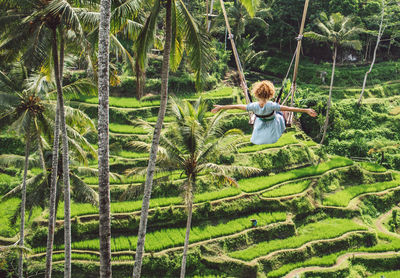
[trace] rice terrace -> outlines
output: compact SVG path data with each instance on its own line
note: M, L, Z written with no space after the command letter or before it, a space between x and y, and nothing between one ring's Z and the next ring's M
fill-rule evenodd
M0 277L63 277L67 278L128 277L202 277L325 278L400 277L400 0L49 0L0 0Z

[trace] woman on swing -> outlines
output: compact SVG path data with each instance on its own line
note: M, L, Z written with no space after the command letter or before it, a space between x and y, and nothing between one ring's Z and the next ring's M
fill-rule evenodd
M312 109L306 109L284 106L268 100L273 99L275 92L274 85L269 81L265 80L254 84L252 92L258 100L257 102L250 103L246 105L215 105L211 112L216 113L223 109L237 109L254 112L256 116L251 141L254 144L271 144L277 142L285 130L285 121L281 112L278 111L286 111L306 113L312 117L316 117L317 113Z

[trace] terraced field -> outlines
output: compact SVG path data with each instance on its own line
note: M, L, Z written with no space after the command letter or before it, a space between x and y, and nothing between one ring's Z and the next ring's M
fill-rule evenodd
M290 155L295 152L291 147L307 150L309 157L277 171L263 171L260 175L249 177L237 176L238 187L201 187L195 194L188 263L188 277L295 277L304 273L309 277L317 277L323 272L332 273L331 277L347 277L354 265L364 266L373 277L398 277L400 273L396 262L400 262L397 253L400 249L400 237L386 230L385 226L376 224L377 219L397 204L400 197L400 173L373 163L357 162L345 157L335 156L319 157L319 146L305 135L298 127L289 128L276 144L257 146L248 143L248 130L234 154L233 165L260 167L253 159L255 155L263 156L285 151ZM110 130L111 141L120 146L111 150L111 168L120 178L111 179L112 203L112 246L113 272L123 275L124 271L132 267L137 241L137 231L142 202L140 194L125 201L119 200L127 187L140 187L145 177L137 175L128 178L125 171L130 168L147 166L148 153L130 150L127 141L145 138L147 131L131 124L138 118L145 119L152 124L156 119L158 101L139 102L135 99L110 98L111 119ZM156 176L169 179L161 184L168 189L155 191L150 202L149 226L145 246L146 253L143 268L143 277L152 277L153 271L158 271L168 277L177 276L185 234L186 211L182 197L174 191L184 176L180 171ZM98 208L92 205L73 201L71 205L73 232L72 258L74 267L85 270L98 268L99 255L98 226ZM34 271L44 264L48 212L37 208L27 222L28 230L28 241L33 250L27 260L28 270ZM14 198L0 202L0 240L11 240L18 232L18 225L11 225L8 219L14 212L19 200ZM58 205L54 262L61 265L64 259L62 234L63 202ZM353 171L364 177L357 182L339 184L335 191L326 192L319 181L334 174L341 176L344 182ZM201 95L213 101L234 102L231 88L224 87L207 93ZM73 99L72 104L83 107L90 113L97 103L97 98L81 98ZM97 191L98 183L97 177L81 176L84 181ZM13 175L1 173L0 182L19 183ZM235 117L246 124L246 113L231 112L227 118ZM386 263L387 272L371 266L371 259L378 265ZM181 96L192 101L197 98L198 94ZM166 126L172 121L172 116L166 116ZM371 200L380 205L372 208ZM96 160L89 163L96 169ZM207 180L207 172L200 177Z

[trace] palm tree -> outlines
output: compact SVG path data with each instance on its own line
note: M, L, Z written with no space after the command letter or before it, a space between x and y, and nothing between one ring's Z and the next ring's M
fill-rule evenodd
M333 52L333 59L331 79L326 114L325 122L324 122L322 138L319 144L323 144L328 126L329 120L329 113L332 101L332 91L338 47L342 46L352 48L356 50L360 50L362 46L360 41L356 39L358 34L363 31L360 27L355 26L351 18L344 16L339 13L330 14L329 20L324 11L321 15L321 20L317 19L316 23L321 32L322 33L311 32L313 31L307 32L303 35L315 40L332 44Z
M223 114L219 114L210 119L205 118L208 106L201 98L196 101L194 105L187 101L181 104L171 98L171 110L174 117L174 122L168 126L167 130L161 134L159 150L159 156L156 170L161 172L182 171L182 176L184 176L183 187L183 196L187 209L188 216L186 227L186 233L183 253L180 277L184 277L185 273L191 223L194 194L200 173L210 175L217 179L222 183L237 185L236 181L228 174L235 172L245 176L259 172L260 170L256 168L227 165L218 165L214 163L216 155L228 147L224 141L228 136L237 135L242 135L242 131L234 129L224 132L220 125ZM150 143L134 141L129 143L135 149L148 151L151 147ZM147 169L143 167L129 170L127 175L137 174L141 174ZM147 124L147 129L152 127ZM133 187L127 190L134 189Z
M99 195L100 199L99 208L99 230L100 252L100 277L111 277L111 226L110 203L109 170L109 108L108 104L109 100L109 52L110 32L111 0L101 0L100 20L99 29L98 76L98 91L99 97L98 120L99 147L98 149L99 157L98 161L99 175Z
M38 147L36 148L40 159L40 164L46 176L46 169L43 156L43 149L48 146L52 139L51 131L55 129L53 120L56 107L55 103L51 99L51 95L55 93L53 79L49 67L42 67L41 73L28 76L27 69L21 64L17 64L12 66L8 74L0 72L0 96L2 108L6 111L1 117L4 124L12 122L11 128L17 131L17 133L25 136L26 128L26 122L30 121L29 125L30 140ZM67 126L69 135L68 139L72 145L72 151L80 161L85 161L85 156L84 149L90 152L96 158L96 153L92 146L85 139L82 134L94 129L94 124L86 115L79 110L66 107L66 114L67 123L71 126ZM94 92L92 82L86 79L83 79L65 86L64 87L65 93L70 94ZM30 119L18 118L23 115L27 116L31 115ZM24 113L31 111L28 109L34 109L35 113ZM54 218L50 217L49 221L50 225ZM54 215L54 211L50 210L50 215Z
M210 42L204 32L201 32L198 25L186 8L182 0L167 0L164 5L166 9L165 22L165 40L161 73L161 101L156 124L154 129L153 138L147 170L141 215L138 234L138 240L133 273L133 277L140 277L145 238L147 223L147 219L157 153L161 131L167 105L168 93L168 80L170 64L172 69L176 69L180 63L185 49L192 67L195 71L196 78L196 82L200 87L207 74L207 69L212 57L207 50L210 46ZM146 54L153 43L154 30L161 10L162 1L156 0L153 4L152 11L147 19L141 35L144 38L138 42L139 46L143 51L138 54L140 61L144 63Z
M358 102L358 105L361 105L363 96L365 89L367 78L369 73L372 71L376 58L377 51L383 35L388 24L388 20L387 19L385 23L384 20L386 14L387 17L387 10L385 14L385 9L387 5L384 0L382 0L381 3L381 12L379 24L379 27L377 35L377 39L373 54L373 59L372 61L369 69L365 74L362 87Z
M64 49L65 45L64 34L65 29L70 29L76 33L78 38L82 36L82 30L77 16L72 7L67 1L55 0L51 1L43 0L38 0L30 1L24 0L22 1L10 1L14 8L8 16L14 21L8 21L4 28L3 36L6 40L0 47L5 51L10 51L10 53L18 53L18 51L11 51L15 46L24 53L22 56L25 62L31 66L40 65L46 60L48 52L51 51L52 60L57 90L58 100L58 109L56 113L56 123L54 141L54 153L58 155L58 123L60 123L62 138L64 185L65 187L64 201L65 207L65 219L64 223L65 229L65 255L64 276L68 278L71 276L71 256L70 203L69 159L68 152L68 143L62 87L62 69L64 58ZM60 49L58 49L58 39L60 36ZM52 169L55 174L58 169ZM58 163L52 163L55 167ZM56 184L52 184L53 190Z
M47 199L42 197L49 195L49 186L52 175L51 171L52 155L51 151L45 151L45 163L48 170L37 174L27 180L26 183L27 194L26 201L26 210L30 210L30 216L35 207L40 207L44 209L50 205ZM89 203L93 205L98 205L98 194L79 177L80 175L89 176L98 176L98 170L83 166L76 166L70 168L71 186L72 197L76 202ZM23 157L16 155L0 155L0 165L5 167L21 165L25 159ZM58 204L64 194L61 181L63 176L62 169L62 157L57 161L60 166L60 169L56 174L57 178L56 205L55 214L56 214ZM1 199L2 201L14 197L22 191L22 184L7 192ZM38 161L30 158L29 165L37 165ZM18 214L13 214L12 221L16 221ZM72 157L72 162L78 162L79 160L75 160L73 155Z

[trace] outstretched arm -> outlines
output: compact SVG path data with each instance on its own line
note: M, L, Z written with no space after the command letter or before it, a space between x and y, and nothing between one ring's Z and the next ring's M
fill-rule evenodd
M224 110L233 109L238 109L247 111L246 110L246 105L214 105L214 107L211 111L212 113L216 113L221 110L224 109Z
M307 109L293 107L285 106L281 105L280 107L280 111L288 111L295 112L306 113L312 117L316 117L317 115L317 114L314 110L309 108Z

